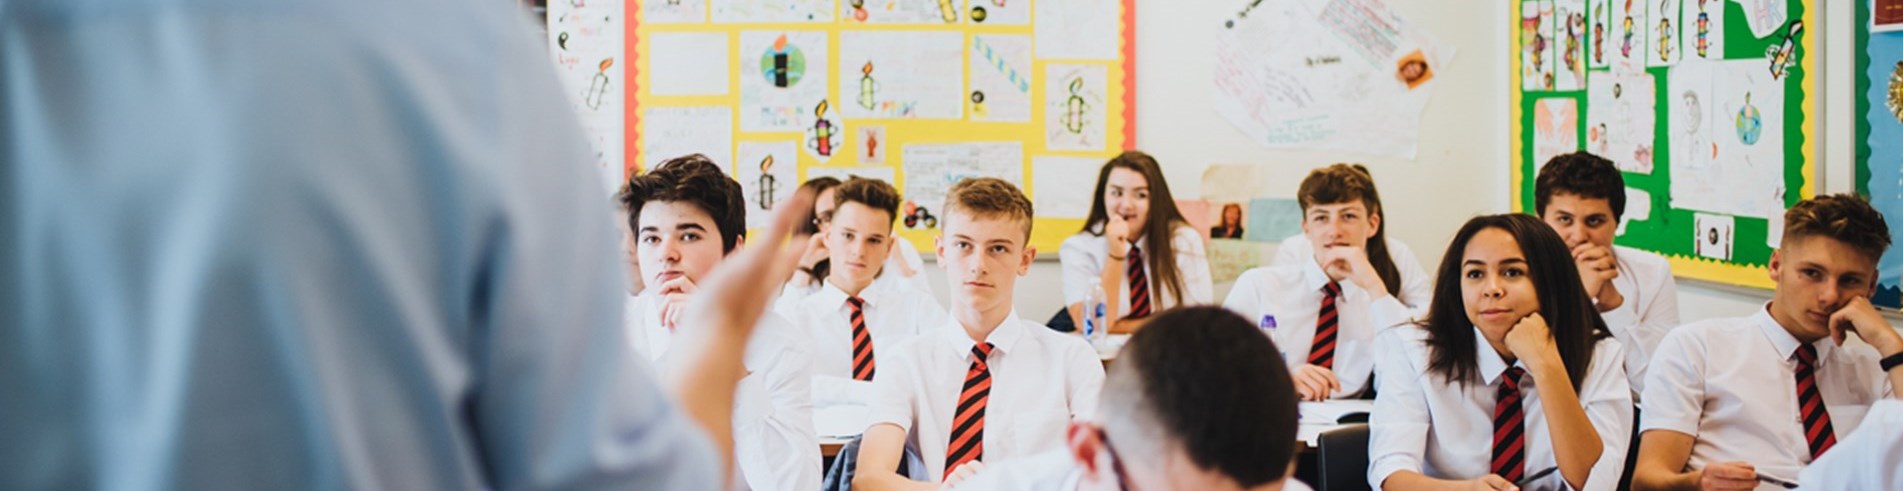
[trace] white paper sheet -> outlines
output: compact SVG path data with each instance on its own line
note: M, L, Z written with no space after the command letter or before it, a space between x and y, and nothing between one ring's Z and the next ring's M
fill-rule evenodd
M658 24L671 23L696 23L705 22L707 18L707 9L706 0L658 0L642 2L642 17L641 22Z
M1097 151L1104 149L1107 123L1107 68L1102 65L1090 65L1053 63L1046 65L1044 98L1046 102L1045 119L1046 147L1052 150Z
M906 201L903 212L909 215L916 208L924 209L914 217L901 217L906 229L932 229L943 218L941 209L948 189L959 181L969 177L994 177L1008 181L1022 189L1024 158L1021 142L991 142L985 143L942 144L911 144L903 146L904 194Z
M1588 79L1587 130L1587 150L1611 160L1622 170L1642 174L1651 174L1654 163L1656 116L1656 89L1654 77L1638 68L1622 68L1624 63L1617 63L1610 73L1598 73Z
M1724 9L1727 0L1683 0L1680 25L1681 31L1679 38L1682 45L1681 51L1686 59L1696 59L1715 60L1724 58Z
M1615 235L1621 236L1625 234L1627 224L1636 221L1643 221L1651 219L1651 197L1649 192L1637 188L1625 187L1626 204L1624 213L1620 219Z
M857 177L880 180L896 185L895 169L888 166L856 166L852 167L807 167L805 179L809 181L821 177L830 177L844 181L852 177Z
M1787 0L1731 0L1741 6L1744 12L1745 19L1754 36L1761 38L1770 36L1781 28L1789 18L1787 7Z
M549 45L556 66L558 79L581 123L582 134L594 150L594 163L605 189L612 192L624 182L625 144L625 59L623 6L622 2L599 2L577 5L567 2L550 5L547 13Z
M1614 41L1615 28L1612 23L1612 0L1588 0L1588 17L1589 21L1587 55L1590 68L1607 68L1616 54L1617 47Z
M1618 48L1609 54L1612 58L1611 63L1615 65L1622 62L1643 66L1649 33L1646 15L1648 8L1646 4L1648 0L1614 0L1611 5L1612 9L1610 21L1613 27L1612 46Z
M1731 260L1735 221L1734 217L1699 213L1694 215L1695 230L1694 234L1695 250L1698 256L1725 261Z
M855 6L850 0L838 2L840 10L849 22L884 24L946 24L957 23L962 16L958 8L959 0L863 0L859 6Z
M1558 65L1555 35L1556 30L1554 4L1549 0L1522 1L1520 26L1521 52L1521 82L1523 91L1554 91L1557 77L1556 69Z
M725 33L679 33L657 32L649 36L649 94L657 96L727 95L729 88L728 55L728 39Z
M969 59L971 83L971 121L1007 122L1028 123L1031 118L1032 61L1030 36L1018 35L973 35ZM975 0L987 3L993 0Z
M1716 62L1688 60L1673 69L1673 90L1680 93L1673 107L1674 117L1687 121L1694 119L1686 93L1700 94L1698 104L1703 111L1702 136L1678 136L1690 141L1687 151L1696 151L1680 163L1674 163L1671 194L1674 207L1740 216L1764 218L1782 212L1784 201L1784 83L1771 77L1760 58Z
M815 31L777 31L745 31L740 34L740 117L742 130L753 132L804 131L817 123L819 103L828 97L827 33Z
M963 86L964 36L958 32L847 31L841 34L839 73L842 112L846 118L889 118L962 119L966 96Z
M1578 137L1579 119L1576 100L1571 98L1548 98L1538 100L1534 107L1534 161L1537 166L1543 166L1554 157L1579 150L1580 146Z
M777 142L740 142L738 150L738 159L731 166L737 170L736 180L741 184L746 210L746 223L749 228L763 227L770 217L773 207L792 196L798 187L797 172L798 151L794 142L781 141Z
M1588 26L1585 0L1557 0L1555 10L1555 18L1558 23L1554 28L1555 42L1558 48L1555 90L1564 92L1581 90L1584 86L1587 68L1586 38L1588 33Z
M972 23L978 25L1023 25L1030 23L1031 13L1031 0L965 0L965 13L968 20Z
M1650 38L1646 46L1647 51L1646 55L1647 65L1651 67L1669 66L1677 64L1683 55L1683 42L1681 38L1683 27L1678 23L1682 20L1681 5L1682 0L1646 0L1650 24L1648 28Z
M1038 156L1033 159L1032 172L1032 196L1036 213L1040 217L1065 218L1086 218L1092 203L1096 176L1103 163L1102 159L1059 156Z
M704 154L724 169L732 169L733 127L731 108L724 106L695 106L691 107L651 107L643 109L640 123L642 127L642 169L651 169L665 160L696 153Z
M1320 402L1298 402L1299 421L1303 424L1335 424L1341 417L1353 414L1367 414L1373 411L1374 401L1370 400L1344 399L1346 400L1332 400Z
M711 0L712 21L718 23L824 23L833 21L834 0Z
M1420 115L1434 86L1431 74L1452 59L1451 49L1436 49L1433 42L1377 0L1303 0L1258 4L1248 16L1235 19L1218 32L1217 61L1212 77L1215 87L1214 110L1250 138L1272 148L1300 148L1344 151L1413 159L1418 139ZM1403 80L1403 62L1419 59L1426 67L1412 84Z
M813 414L815 429L820 437L850 438L863 432L867 428L870 417L869 405L875 393L872 382L854 380L840 377L817 375L811 379L814 408Z
M1112 61L1116 59L1120 45L1120 26L1121 4L1116 0L1038 0L1033 3L1036 21L1034 27L1036 58L1043 59L1092 60Z

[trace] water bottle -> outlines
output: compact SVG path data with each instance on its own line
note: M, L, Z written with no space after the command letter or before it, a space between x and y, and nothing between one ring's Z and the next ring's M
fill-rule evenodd
M1100 285L1093 283L1089 294L1084 305L1083 326L1083 332L1086 339L1099 352L1103 351L1107 337L1107 308L1104 291Z
M1273 314L1263 314L1259 321L1258 326L1265 336L1269 338L1273 341L1275 338L1276 330L1278 326L1277 320ZM1280 344L1277 343L1278 354L1286 360L1286 351L1281 349Z

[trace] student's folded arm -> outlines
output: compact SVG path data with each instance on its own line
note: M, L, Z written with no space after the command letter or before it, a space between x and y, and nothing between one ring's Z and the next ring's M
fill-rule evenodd
M913 481L895 472L902 458L907 434L905 429L891 423L876 423L866 430L860 444L853 481L850 487L867 491L894 491L931 490L937 487L936 483Z
M1582 491L1600 491L1616 489L1631 441L1633 410L1630 385L1622 363L1626 358L1622 344L1614 340L1607 340L1596 347L1592 363L1579 391L1581 403L1602 444L1600 455L1583 487Z
M1705 353L1702 338L1695 332L1681 329L1665 337L1655 351L1647 375L1643 397L1646 404L1640 428L1639 457L1633 472L1633 488L1647 490L1697 489L1697 474L1683 471L1689 460L1702 417L1705 388Z
M1410 361L1408 344L1418 342L1417 337L1404 335L1396 330L1377 336L1374 347L1378 395L1369 421L1370 429L1368 482L1374 489L1419 489L1405 484L1412 482L1425 484L1427 476L1421 474L1430 424L1430 415L1422 385L1424 378L1432 377Z

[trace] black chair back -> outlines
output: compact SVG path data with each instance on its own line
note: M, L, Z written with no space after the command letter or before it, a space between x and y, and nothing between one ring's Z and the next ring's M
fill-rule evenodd
M1369 464L1368 456L1369 428L1367 424L1353 424L1330 430L1319 435L1317 449L1319 473L1320 478L1316 488L1322 491L1370 491L1367 475Z

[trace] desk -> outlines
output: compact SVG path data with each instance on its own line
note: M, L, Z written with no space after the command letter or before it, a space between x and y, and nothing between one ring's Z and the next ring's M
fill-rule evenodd
M823 458L831 458L836 456L845 445L851 441L851 438L831 437L820 437L819 442L821 453Z

